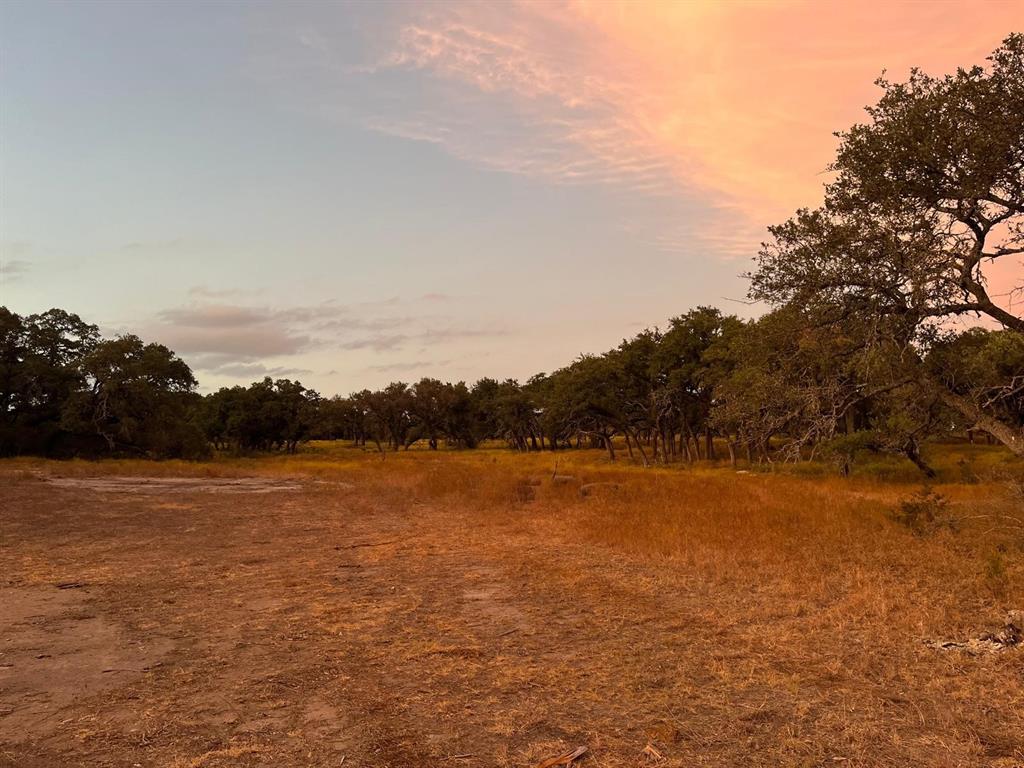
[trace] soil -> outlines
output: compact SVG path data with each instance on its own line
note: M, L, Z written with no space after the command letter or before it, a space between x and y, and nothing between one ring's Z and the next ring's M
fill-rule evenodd
M988 695L949 702L948 691L974 673L978 690L1021 673L994 660L975 672L907 637L905 661L866 666L873 651L852 638L814 637L797 651L774 645L749 623L751 594L715 594L687 569L584 543L570 520L557 520L528 502L509 512L489 514L413 500L401 490L308 480L11 476L0 477L3 548L0 557L0 765L33 768L64 766L381 766L529 766L586 744L585 766L902 765L1014 765L1020 754L1020 711L990 702L986 726L951 735L950 723L977 710ZM774 622L800 622L802 614L780 612Z
M265 477L218 478L206 477L159 477L113 476L56 477L44 476L46 482L56 487L115 493L132 493L154 495L173 493L269 493L279 491L299 491L303 486L298 482Z

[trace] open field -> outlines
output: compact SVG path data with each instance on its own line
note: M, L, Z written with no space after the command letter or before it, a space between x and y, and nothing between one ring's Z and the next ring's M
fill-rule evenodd
M530 766L582 744L589 747L583 766L1024 766L1024 649L977 655L929 647L925 639L966 639L1000 626L1006 610L1024 608L1024 530L1012 528L1023 502L999 477L1023 469L995 447L942 448L935 491L945 496L958 527L920 536L888 515L921 486L914 469L882 463L845 480L820 470L767 474L716 469L645 469L607 464L599 451L562 453L556 471L573 479L553 482L553 455L500 451L375 453L322 446L293 457L188 463L11 461L0 463L0 765L34 768L61 766L406 766Z

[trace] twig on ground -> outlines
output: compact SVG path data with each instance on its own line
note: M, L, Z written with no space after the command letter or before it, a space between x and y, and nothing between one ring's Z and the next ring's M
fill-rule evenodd
M655 760L664 760L664 755L649 742L642 751L643 754Z
M568 766L576 760L588 752L587 746L579 746L574 750L559 756L547 759L536 765L535 768L553 768L556 766Z

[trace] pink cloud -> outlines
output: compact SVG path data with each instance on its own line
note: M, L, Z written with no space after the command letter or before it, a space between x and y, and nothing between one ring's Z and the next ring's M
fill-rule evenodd
M727 241L729 249L755 246L765 225L785 218L796 206L817 204L836 141L831 134L862 118L862 107L877 97L872 81L886 68L898 79L914 65L937 73L980 62L1024 16L1023 2L813 4L802 2L578 2L430 5L404 21L378 66L420 72L448 87L448 101L438 110L378 123L379 130L438 143L457 156L492 169L541 177L564 183L610 184L636 194L704 201L716 210L712 240ZM467 110L480 101L503 107L503 125L487 133ZM679 241L692 242L693 232L661 231L654 237L670 249Z

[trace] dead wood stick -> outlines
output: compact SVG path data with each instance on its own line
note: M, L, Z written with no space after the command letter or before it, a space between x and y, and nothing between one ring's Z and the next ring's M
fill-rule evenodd
M664 760L663 754L658 750L657 750L649 741L641 753L650 757L655 760Z
M588 749L586 746L579 746L574 750L565 754L545 760L535 766L535 768L553 768L556 766L568 766L577 759L587 753Z
M397 540L393 540L378 542L364 542L347 545L345 548L350 549L365 547L374 547L397 543L401 540L395 539Z

